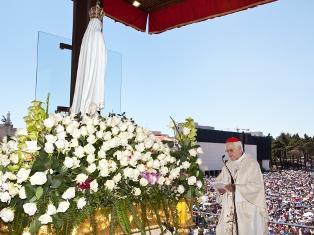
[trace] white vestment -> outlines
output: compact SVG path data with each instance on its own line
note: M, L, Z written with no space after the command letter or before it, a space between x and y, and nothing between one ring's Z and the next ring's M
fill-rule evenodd
M235 196L236 207L239 235L269 235L268 226L268 216L265 197L263 177L258 162L244 153L238 160L234 161L229 160L227 163L229 169L235 180L236 189ZM222 205L222 210L216 230L216 235L227 235L236 234L236 228L235 224L232 193L228 191L225 194L221 195L217 192L217 202ZM231 184L231 178L227 169L223 167L222 171L216 179L217 182L222 182L226 184Z

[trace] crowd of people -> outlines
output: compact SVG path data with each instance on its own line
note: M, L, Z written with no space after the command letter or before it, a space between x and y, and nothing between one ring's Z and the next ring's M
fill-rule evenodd
M270 235L291 235L314 235L314 173L301 170L282 170L280 171L263 173L265 186L266 199L270 221L269 226L269 231ZM194 221L196 226L193 230L192 234L215 234L215 228L217 224L220 213L221 207L216 201L216 190L212 187L212 183L215 181L215 177L210 176L205 178L206 186L206 202L197 207L193 207Z

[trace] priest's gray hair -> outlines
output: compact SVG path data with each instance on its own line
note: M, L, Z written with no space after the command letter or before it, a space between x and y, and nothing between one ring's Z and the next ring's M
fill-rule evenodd
M241 141L239 141L231 143L233 144L234 148L240 148L243 153L243 146Z

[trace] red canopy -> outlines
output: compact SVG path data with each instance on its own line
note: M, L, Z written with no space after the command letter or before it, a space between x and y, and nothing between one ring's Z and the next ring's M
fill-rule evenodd
M142 8L138 8L132 5L133 0L103 0L103 6L106 16L132 27L140 31L146 31L147 20L149 19L149 25L148 32L154 34L163 32L167 30L212 18L221 16L250 8L255 6L272 2L277 0L189 0L173 1L174 3L156 8L156 10L148 11ZM143 2L147 4L151 4L157 1L151 0L138 0L138 2Z

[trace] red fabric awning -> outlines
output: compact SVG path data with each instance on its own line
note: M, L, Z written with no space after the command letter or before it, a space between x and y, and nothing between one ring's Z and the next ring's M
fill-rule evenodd
M139 8L134 7L131 3L125 0L103 0L103 6L106 16L132 27L140 31L146 31L147 20L149 19L148 28L148 33L159 33L178 27L224 15L247 9L253 7L275 1L277 0L186 0L150 13L144 11Z

